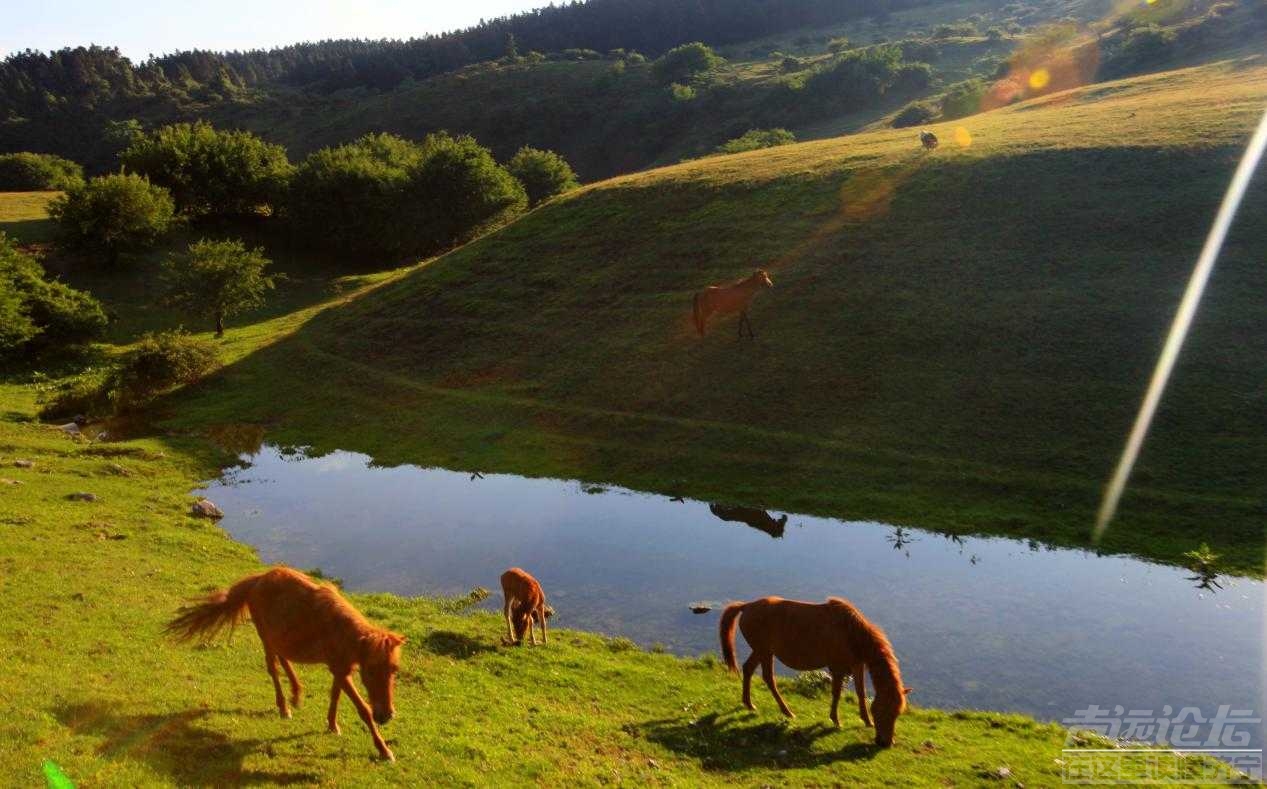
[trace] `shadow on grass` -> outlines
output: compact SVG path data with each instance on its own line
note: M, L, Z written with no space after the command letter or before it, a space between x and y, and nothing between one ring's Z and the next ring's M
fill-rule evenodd
M166 714L131 715L119 714L111 703L94 701L58 707L55 714L59 721L73 732L104 738L95 751L99 758L144 761L151 769L168 775L176 784L184 786L209 786L313 783L320 778L316 773L243 769L243 762L250 755L261 751L271 756L274 743L308 737L311 733L298 733L266 740L234 739L198 724L213 710L198 709ZM254 712L233 710L220 712L249 715Z
M450 631L435 631L428 634L423 641L424 648L430 652L458 659L468 659L484 653L496 651L496 645L467 635Z
M758 720L755 714L741 711L732 713L709 713L693 721L676 718L652 720L638 726L638 734L676 753L699 760L703 769L711 771L736 771L754 768L815 768L841 761L871 760L882 750L870 742L873 732L869 729L851 733L848 726L841 731L820 722L804 727L789 725L783 721ZM822 738L836 734L863 737L867 740L849 742L839 749L819 750L814 747Z

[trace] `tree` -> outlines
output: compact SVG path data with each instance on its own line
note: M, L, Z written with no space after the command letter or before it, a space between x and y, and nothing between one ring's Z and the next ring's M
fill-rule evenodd
M892 128L905 128L924 124L932 120L936 115L936 111L929 105L917 102L912 102L902 109L894 118L891 123Z
M154 182L171 190L179 211L192 215L236 215L247 214L274 203L293 171L282 146L268 143L247 131L219 131L204 121L192 124L180 123L162 127L149 134L137 136L119 157L125 167L147 176Z
M77 163L55 155L21 152L0 155L0 191L31 191L64 190L83 182L83 169Z
M533 207L552 197L578 187L579 183L575 173L566 160L555 152L523 146L507 163L506 168L522 185L527 194L529 206Z
M489 150L469 136L453 137L443 132L428 136L422 143L423 159L410 170L406 197L408 215L412 218L413 236L409 241L417 251L436 251L466 240L482 230L509 219L524 209L527 203L527 195L523 186L504 168L497 163Z
M238 240L217 241L204 239L189 246L185 254L170 257L165 265L164 276L170 303L213 319L217 338L224 336L226 318L263 304L267 293L275 287L276 277L266 274L265 269L272 263L263 254L263 248L248 249Z
M652 65L653 77L663 84L685 81L698 74L712 70L722 63L723 59L716 55L711 48L699 41L676 47L667 52Z
M786 129L775 128L773 129L754 129L717 147L715 152L721 154L729 154L780 146L795 143L796 139L794 134Z
M0 358L24 350L34 344L77 344L99 337L108 324L100 302L88 294L47 278L43 268L35 258L21 251L13 241L0 232Z
M398 254L408 247L409 227L400 220L412 168L422 160L423 150L418 144L393 135L373 133L348 144L321 149L308 156L298 167L291 181L283 213L299 240L308 244L328 246L346 252L367 252L375 254Z
M174 220L174 204L168 191L135 174L115 174L95 178L71 188L49 204L49 214L57 224L62 242L73 248L104 252L112 265L118 262L120 253L149 247L170 229Z
M960 118L980 112L983 99L988 88L984 82L975 78L955 84L943 95L941 108L943 119L948 120Z

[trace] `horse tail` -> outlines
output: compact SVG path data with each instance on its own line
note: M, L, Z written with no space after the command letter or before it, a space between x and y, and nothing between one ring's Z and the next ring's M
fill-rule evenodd
M178 610L177 615L165 628L165 633L178 641L185 642L201 635L207 640L212 640L225 626L232 628L245 618L248 595L261 576L257 575L245 578L227 589L214 592L193 603Z
M696 292L693 296L693 320L699 336L704 336L704 329L700 303L700 293Z
M743 611L746 605L745 603L733 603L724 609L720 619L719 628L719 635L723 660L730 671L738 671L738 666L735 653L735 634L739 616Z

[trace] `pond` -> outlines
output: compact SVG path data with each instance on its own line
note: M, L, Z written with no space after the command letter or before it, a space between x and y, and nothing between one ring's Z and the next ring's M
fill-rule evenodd
M520 565L540 579L557 614L552 625L619 635L685 655L717 651L717 609L698 616L688 606L773 595L817 601L834 594L848 598L890 635L915 701L924 706L1009 710L1060 721L1091 705L1130 710L1199 707L1208 717L1221 705L1261 711L1264 593L1261 581L1233 578L1197 578L1180 568L999 538L950 537L914 529L724 506L565 481L412 467L376 468L367 456L339 451L316 458L266 445L202 490L227 514L221 524L234 537L257 548L262 559L341 577L352 591L384 591L407 595L460 595L478 585L495 591L485 606L500 610L499 574L509 566Z

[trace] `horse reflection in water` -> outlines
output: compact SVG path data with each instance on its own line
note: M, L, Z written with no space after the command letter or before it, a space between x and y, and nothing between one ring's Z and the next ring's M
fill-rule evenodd
M786 513L777 519L771 516L767 511L751 507L733 506L714 503L709 505L710 511L719 518L725 521L743 523L767 534L776 539L783 536L788 517Z

